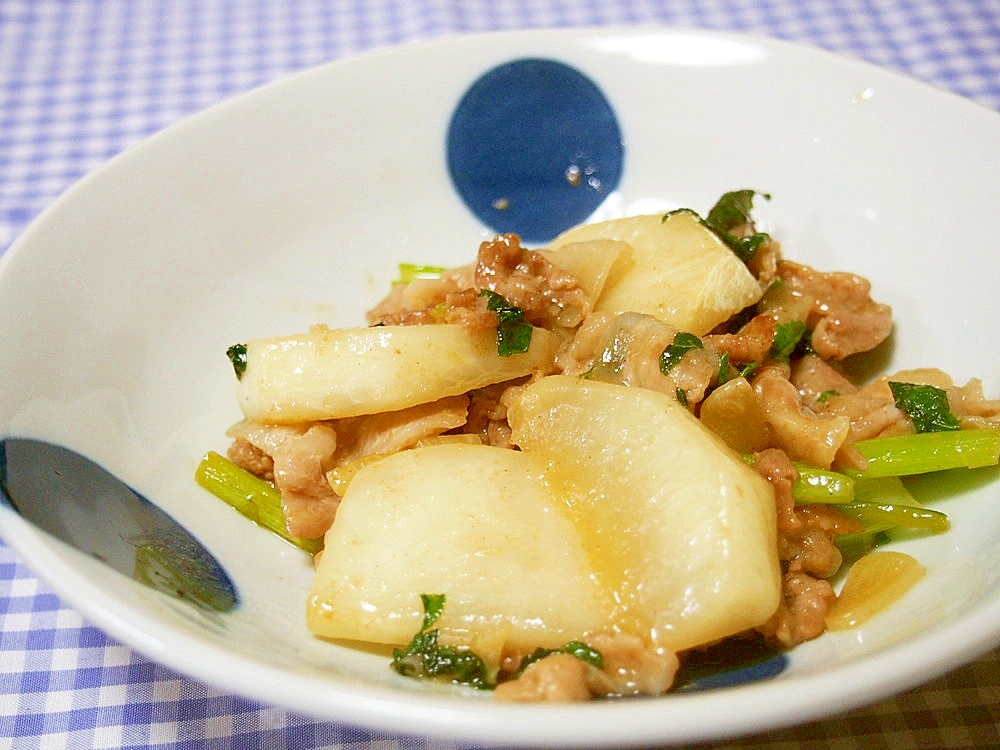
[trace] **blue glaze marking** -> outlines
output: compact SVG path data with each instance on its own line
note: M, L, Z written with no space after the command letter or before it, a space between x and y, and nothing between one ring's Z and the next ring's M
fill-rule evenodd
M4 438L0 443L0 505L7 505L40 529L145 585L204 609L225 612L237 607L239 599L234 583L213 555L172 517L90 459L62 446L32 439Z
M762 636L730 638L703 649L694 649L682 655L680 668L676 676L674 687L679 692L706 690L728 687L770 679L780 674L788 667L789 661L786 651L769 644Z
M762 681L774 678L784 672L788 665L788 658L785 654L781 653L770 658L741 667L721 671L696 678L680 687L678 692L697 691L730 687Z
M588 218L618 185L623 169L624 151L621 132L614 111L598 87L581 72L565 64L551 60L530 58L505 63L485 73L467 90L453 114L447 134L447 165L455 188L472 213L496 233L516 233L529 242L544 242Z

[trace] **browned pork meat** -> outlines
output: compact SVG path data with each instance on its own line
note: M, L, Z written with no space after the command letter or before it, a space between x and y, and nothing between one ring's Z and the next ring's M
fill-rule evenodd
M858 388L852 381L832 364L813 354L807 354L791 362L790 380L799 392L805 404L814 410L821 408L821 404L834 395L846 396L857 392Z
M366 314L369 325L413 325L439 323L444 321L444 312L455 305L454 298L474 286L474 266L468 265L446 271L438 278L420 279L394 285L388 295ZM452 297L451 305L447 302Z
M593 307L593 300L578 284L574 277L556 267L540 252L523 248L517 235L504 234L481 244L475 264L448 271L438 279L419 279L406 284L397 284L385 299L368 312L367 318L370 325L407 325L441 323L461 324L474 331L496 327L496 314L487 309L487 301L480 293L485 289L495 293L523 311L525 319L536 325L552 327L575 327Z
M372 455L393 453L413 447L422 441L464 425L468 416L469 397L465 394L396 411L342 419L332 423L338 435L339 445L335 458L335 465L342 465Z
M870 295L870 283L860 276L841 272L821 272L804 265L782 260L777 265L777 275L794 290L813 302L806 323L812 330L812 345L817 354L825 359L839 360L856 353L869 351L883 342L892 331L891 307L873 301Z
M288 532L294 536L305 538L316 538L323 535L333 522L339 500L326 481L325 474L333 465L333 456L337 446L337 436L331 425L318 423L311 426L303 434L291 436L277 445L272 455L274 484L281 494Z
M635 635L621 633L588 635L587 644L601 654L603 666L599 669L570 654L560 653L552 654L530 664L518 679L499 683L496 692L497 699L513 702L561 701L583 701L595 696L618 696L659 695L670 689L679 667L678 657L671 651L651 648ZM512 655L506 660L512 671L521 662L521 655Z
M501 683L494 689L494 697L498 700L510 702L578 702L590 700L591 695L587 679L587 671L592 668L585 662L573 655L564 653L555 653L532 663L527 667L518 679Z
M795 517L795 499L793 493L793 486L799 477L799 473L786 453L776 448L768 448L753 455L753 468L769 482L775 497L777 521L779 532L784 529L798 528L798 524Z
M843 561L842 553L835 543L835 538L842 534L860 533L864 528L861 523L840 513L833 506L821 504L810 504L795 507L793 511L793 522L779 529L779 557L786 563L788 572L804 572L819 578L829 578L836 575Z
M671 688L679 666L679 659L675 653L662 649L655 649L646 644L638 636L622 633L598 634L588 639L588 644L602 654L603 665L600 671L592 671L590 675L590 689L594 695L659 695Z
M252 473L273 482L274 486L281 491L287 529L290 534L305 538L315 538L323 535L333 520L339 500L325 480L325 472L333 466L333 458L337 445L337 435L328 423L313 422L290 425L278 425L241 421L230 428L226 434L234 440L228 452L230 459Z
M709 334L704 337L704 343L718 352L727 354L733 363L763 362L769 355L776 330L776 321L772 315L756 315L736 333Z
M973 378L963 386L953 386L947 389L950 408L961 420L964 427L973 428L996 427L1000 417L1000 400L987 399L984 395L981 379Z
M515 399L517 394L528 381L520 378L518 381L499 383L469 392L470 401L467 420L461 431L466 434L477 436L481 443L495 447L508 448L514 447L510 440L512 432L507 419L508 405Z
M793 486L800 475L785 451L771 448L754 455L754 467L771 485L775 495L778 535L778 551L783 570L782 585L783 598L778 610L771 619L757 630L778 646L789 647L818 636L825 630L825 614L836 598L833 588L827 580L838 572L844 558L834 540L837 535L860 532L863 528L860 523L843 515L830 506L816 505L797 506L793 494Z
M762 244L747 265L749 270L761 284L762 288L769 286L777 276L777 267L782 258L781 246L778 241L771 239ZM748 225L745 229L744 235L752 234L755 230L752 225Z
M776 447L783 449L793 458L821 468L830 468L838 451L848 436L850 429L850 419L845 416L835 416L821 417L803 405L798 389L791 383L784 368L777 366L769 366L762 369L752 383L768 424L771 428Z
M475 270L476 288L491 290L522 310L526 319L537 325L572 327L579 324L592 307L592 301L572 276L556 268L542 253L524 249L516 235L504 234L480 245Z
M815 578L805 573L789 573L784 576L782 582L782 601L778 609L768 622L756 629L771 641L785 648L791 648L803 642L817 637L825 631L825 616L836 599L835 591L827 580Z
M594 379L654 390L673 395L683 390L686 403L692 407L701 402L710 386L714 383L719 370L719 354L712 348L692 349L665 374L661 371L660 356L673 341L678 331L671 326L650 315L633 312L619 314L593 313L586 318L574 337L566 343L557 355L557 365L564 374L575 375L585 374Z

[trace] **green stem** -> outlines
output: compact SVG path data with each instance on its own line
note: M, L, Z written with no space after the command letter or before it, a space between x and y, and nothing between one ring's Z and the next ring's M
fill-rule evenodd
M408 263L398 263L400 277L397 283L409 283L417 279L430 279L439 278L447 269L442 266Z
M792 492L797 504L824 503L848 503L853 501L855 494L855 480L851 477L841 473L810 466L806 464L796 463L795 466L799 474L799 478L793 485Z
M210 451L204 456L195 473L197 483L234 508L242 515L307 552L314 554L323 548L323 539L305 539L292 536L288 533L280 492L267 482L247 471L216 452Z
M950 523L946 514L929 509L904 505L897 505L877 503L851 503L838 506L837 510L860 521L865 527L866 532L880 531L896 527L939 533L946 531L950 528Z
M922 507L900 478L895 476L877 477L862 476L856 480L854 502L898 505L913 507Z
M860 474L865 477L905 476L957 468L976 468L998 464L1000 460L1000 429L970 429L955 431L917 433L858 441L855 446L868 461L867 468Z

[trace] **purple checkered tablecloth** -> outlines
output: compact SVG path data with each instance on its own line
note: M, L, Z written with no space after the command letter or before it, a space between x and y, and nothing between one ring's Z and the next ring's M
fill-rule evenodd
M809 43L909 74L1000 110L1000 0L499 0L172 0L0 0L0 252L67 187L120 151L186 115L285 74L374 48L453 33L522 28L648 24L745 31ZM91 626L42 584L7 545L0 542L0 748L216 747L221 748L421 748L459 745L373 732L325 722L215 690L151 662ZM917 690L849 714L761 737L712 746L778 748L907 748L1000 747L1000 653L995 652Z

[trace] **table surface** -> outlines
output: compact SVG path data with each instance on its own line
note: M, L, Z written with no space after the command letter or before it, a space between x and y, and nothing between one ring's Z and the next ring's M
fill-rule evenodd
M208 0L144 1L0 0L0 251L8 246L38 213L70 185L120 151L186 115L288 73L375 48L453 33L525 28L649 24L752 32L811 44L900 71L972 99L991 109L1000 110L1000 0L604 0L600 3L553 0L290 0L284 2ZM7 545L0 541L0 748L206 747L267 748L387 748L464 747L459 743L390 735L326 722L222 692L154 664L87 623L40 582ZM756 738L746 738L707 747L816 748L1000 747L1000 654L999 650L921 688L852 713Z

